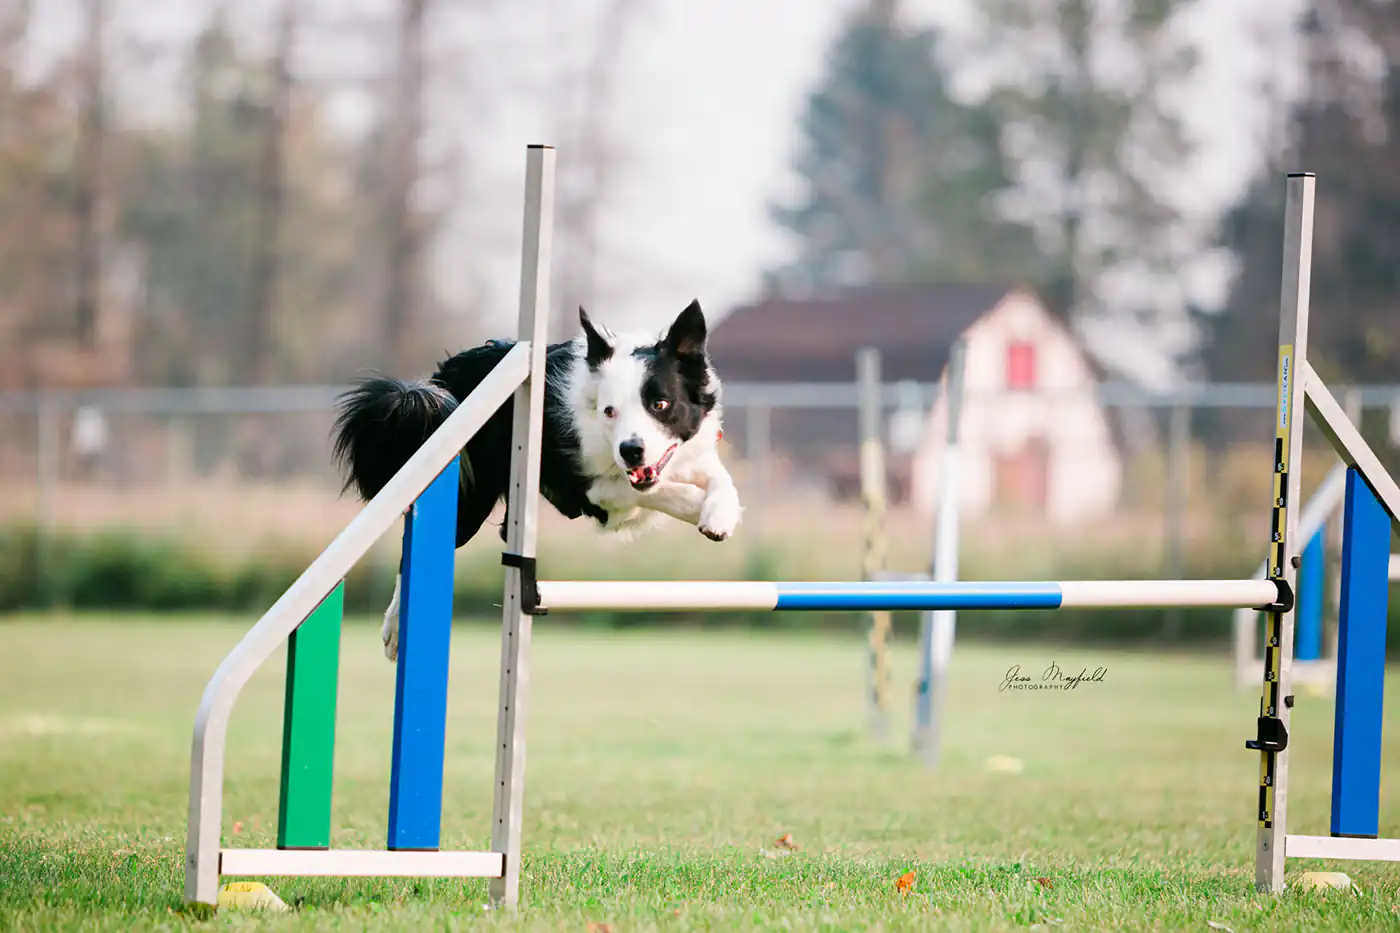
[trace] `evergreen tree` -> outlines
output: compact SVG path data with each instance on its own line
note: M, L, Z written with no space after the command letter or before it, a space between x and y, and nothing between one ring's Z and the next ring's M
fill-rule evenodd
M1221 243L1235 253L1237 270L1225 307L1217 314L1202 315L1201 361L1208 374L1215 379L1272 381L1275 376L1285 171L1307 170L1318 173L1312 265L1312 309L1309 358L1322 375L1344 383L1394 382L1400 379L1400 177L1394 168L1400 163L1400 6L1376 0L1315 0L1301 21L1307 66L1303 93L1288 111L1288 141L1268 158L1263 170L1221 227ZM1357 54L1358 44L1369 45L1376 58ZM1361 67L1379 59L1380 68Z
M1000 119L1003 149L1012 163L1014 180L999 199L1010 216L1033 227L1047 262L1039 292L1055 311L1069 319L1126 313L1158 328L1181 310L1169 290L1141 289L1135 294L1108 294L1112 282L1166 280L1178 274L1183 253L1176 209L1166 200L1154 176L1182 164L1191 152L1180 122L1165 101L1165 93L1191 72L1196 52L1176 28L1189 0L984 0L976 6L978 40L972 51L992 74L988 100Z
M997 126L986 111L961 105L951 97L945 72L938 61L936 31L904 25L892 0L875 0L851 14L829 54L826 75L810 97L801 123L802 145L795 166L804 188L795 203L772 206L772 216L796 239L796 259L772 275L780 285L815 288L857 281L885 283L921 279L985 279L1019 275L1035 258L1027 231L997 219L987 194L1005 185Z
M144 381L181 384L247 384L256 378L248 351L258 300L249 285L258 237L258 193L267 131L268 84L264 65L246 54L217 15L198 38L188 69L188 122L147 131L134 137L118 223L124 240L140 249L147 300L138 363ZM268 296L268 331L257 342L267 348L266 374L274 381L342 378L347 367L384 362L365 342L372 318L370 291L365 288L363 231L370 227L370 204L355 181L353 154L327 134L314 94L299 94L285 115L283 234L277 238L278 286Z

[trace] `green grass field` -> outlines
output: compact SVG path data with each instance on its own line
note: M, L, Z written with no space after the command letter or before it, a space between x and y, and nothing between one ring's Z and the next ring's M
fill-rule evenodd
M539 620L531 706L522 911L514 917L484 911L485 882L268 879L294 910L272 919L228 912L202 920L180 912L191 721L204 682L251 620L45 619L0 620L0 927L25 930L262 927L274 929L444 929L477 926L512 930L949 929L1357 929L1400 928L1400 869L1364 864L1295 867L1347 869L1357 890L1258 896L1251 889L1258 756L1244 751L1258 697L1232 692L1224 657L1150 656L1036 647L959 650L944 767L929 774L904 754L913 659L908 645L896 649L894 744L882 749L866 737L860 639L795 635L558 632ZM384 838L393 676L370 625L350 625L345 639L337 752L336 845L374 848ZM456 849L487 846L498 641L487 628L463 628L454 645L443 843ZM276 829L281 660L259 675L242 698L231 733L224 830L226 844L268 846ZM1295 713L1292 810L1295 831L1326 832L1332 702L1302 695ZM1009 693L997 688L1013 663L1037 675L1053 661L1066 671L1104 666L1104 680L1068 693ZM1400 803L1383 798L1382 833L1400 834ZM1021 759L1021 773L993 773L985 763L998 754ZM900 894L895 879L913 871L913 889ZM1390 741L1385 756L1393 770L1400 752ZM789 832L799 849L774 847Z

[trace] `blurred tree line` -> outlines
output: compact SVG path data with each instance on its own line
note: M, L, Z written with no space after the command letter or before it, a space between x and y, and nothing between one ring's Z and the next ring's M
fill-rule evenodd
M1384 0L1305 0L1289 43L1260 50L1275 61L1302 60L1299 92L1259 95L1274 127L1257 178L1216 229L1198 230L1163 175L1189 167L1196 154L1181 117L1198 55L1185 25L1200 0L987 0L965 5L971 20L958 34L915 24L897 0L854 0L799 122L798 195L771 208L795 244L794 260L769 272L774 287L815 288L845 282L996 280L1029 284L1067 321L1131 320L1199 378L1223 381L1272 379L1283 172L1300 166L1320 172L1313 339L1320 368L1360 382L1396 380L1400 332L1391 304L1400 262L1394 121L1400 117L1400 5ZM201 20L194 40L153 52L131 44L132 0L57 0L81 20L75 43L41 69L33 67L35 0L7 0L0 10L0 385L211 384L337 380L363 366L417 372L461 339L472 310L445 298L430 259L457 196L429 145L428 88L459 63L432 59L426 42L471 3L383 0L371 17L310 0L268 0L257 37L229 21L247 6L212 0L189 6ZM588 301L599 288L602 204L625 180L619 145L600 131L619 92L613 66L646 8L637 0L596 0L585 14L548 11L571 38L555 51L573 56L544 91L570 159L560 167L557 292ZM372 37L372 74L351 75L371 113L363 133L336 125L334 81L310 76L303 63L311 47L348 28ZM152 54L177 60L174 110L153 114L114 80L124 61ZM1206 253L1234 258L1224 302L1197 301L1183 285Z
M1193 242L1182 209L1157 176L1189 165L1195 151L1180 116L1180 94L1200 56L1184 26L1196 0L985 0L973 6L974 27L957 46L938 28L914 24L896 0L865 0L854 7L828 54L824 73L806 103L795 167L802 182L798 196L771 209L795 244L795 259L769 272L771 288L806 289L846 284L994 280L1030 286L1072 326L1111 317L1131 321L1166 340L1173 327L1195 334L1174 352L1180 367L1200 380L1271 382L1275 368L1284 171L1309 170L1319 174L1313 281L1312 347L1320 369L1356 382L1400 382L1400 45L1400 4L1379 0L1307 0L1290 39L1304 48L1301 92L1287 97L1263 88L1258 96L1276 130L1265 143L1264 163L1242 198L1201 242ZM1204 307L1181 289L1180 278L1211 250L1226 250L1235 266L1222 307ZM1290 60L1291 46L1260 49L1276 63Z
M397 0L389 18L357 28L395 35L377 75L346 78L372 87L377 105L368 131L357 137L333 126L330 86L301 79L297 59L308 31L326 29L304 0L276 0L270 42L256 43L232 24L230 4L208 3L194 41L152 51L114 23L113 0L82 0L73 4L86 38L47 67L35 68L29 47L38 8L32 3L0 4L0 333L0 388L134 384L179 385L331 381L362 365L415 371L442 351L436 326L443 309L425 266L427 251L441 219L419 190L427 172L422 157L423 37L429 0ZM114 64L150 54L175 59L174 110L152 115L141 95L122 95L113 79Z
M444 242L493 236L461 216L480 202L463 188L482 184L459 137L461 116L475 113L478 128L500 108L540 109L569 156L558 168L556 331L574 332L577 304L600 293L601 214L619 188L627 150L614 136L618 62L648 10L639 0L572 0L536 10L479 0L385 0L348 6L328 0L172 1L159 12L143 0L0 0L0 388L337 382L367 366L397 373L423 372L447 352L490 331L482 271L442 257ZM489 67L462 51L474 43L486 61L526 58L511 43L527 47L541 64L484 76ZM39 35L44 18L78 29L58 44ZM197 23L192 36L173 25L172 7ZM535 55L542 40L552 45L548 56Z
M1276 341L1283 207L1282 172L1304 170L1318 173L1312 280L1309 357L1324 379L1359 383L1400 381L1400 5L1384 0L1311 0L1299 24L1304 70L1302 95L1280 115L1280 134L1266 167L1222 224L1221 242L1237 255L1239 271L1222 313L1200 317L1205 333L1201 355L1208 373L1234 373L1237 380L1274 378L1275 354L1261 351Z

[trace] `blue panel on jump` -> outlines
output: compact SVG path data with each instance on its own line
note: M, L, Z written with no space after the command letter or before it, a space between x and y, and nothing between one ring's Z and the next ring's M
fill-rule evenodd
M388 848L392 850L435 850L439 848L444 770L444 754L459 468L455 458L419 497L407 515L404 533L389 815Z
M877 581L854 583L779 583L776 610L842 610L857 609L873 611L956 609L1053 609L1061 607L1062 593L1057 583L999 583L983 586L970 582L945 583Z
M1295 637L1295 661L1315 661L1321 657L1322 641L1322 626L1325 580L1325 557L1324 530L1320 529L1308 543L1304 551L1300 570Z
M1376 495L1354 467L1347 471L1342 560L1333 760L1331 832L1334 836L1377 837L1380 777L1388 578L1391 522Z

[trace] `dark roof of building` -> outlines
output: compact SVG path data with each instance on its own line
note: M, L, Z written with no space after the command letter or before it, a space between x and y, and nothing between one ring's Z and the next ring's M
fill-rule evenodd
M911 380L930 382L939 379L955 340L980 317L996 306L1012 289L1004 285L975 284L854 288L812 297L775 296L735 309L712 327L707 346L721 378L738 382L852 382L855 378L855 354L860 347L873 346L880 350L884 381Z

